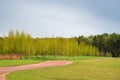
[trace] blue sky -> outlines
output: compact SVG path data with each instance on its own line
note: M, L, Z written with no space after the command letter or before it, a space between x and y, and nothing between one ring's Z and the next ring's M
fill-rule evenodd
M30 34L34 37L53 37L51 36L60 37L70 37L82 35L86 36L99 34L106 33L111 33L115 32L116 33L120 33L120 0L0 0L0 36L7 35L10 29L15 30L24 31Z

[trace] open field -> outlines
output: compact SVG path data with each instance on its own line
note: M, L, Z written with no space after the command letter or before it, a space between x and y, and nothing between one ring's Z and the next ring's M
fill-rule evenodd
M24 65L20 66L6 67L0 67L0 80L6 80L6 76L7 74L15 71L24 70L37 69L38 67L38 69L47 67L60 66L71 64L73 63L70 61L61 60L57 60L55 61L48 61L40 63L34 64Z
M120 80L120 58L98 58L96 59L79 60L75 60L74 59L73 64L67 65L65 66L53 67L38 69L27 70L23 71L19 71L13 72L7 75L7 80Z
M53 56L49 56L43 57L41 56L37 57L33 56L33 58L32 56L30 60L24 59L26 60L0 60L0 67L3 67L16 66L28 64L38 63L48 60L78 60L91 59L98 58L102 58L102 57L88 56L81 56L71 57L67 57L63 56L65 57L61 56L56 56L54 59Z
M28 64L33 64L43 62L40 60L0 60L0 67L5 67L12 66L16 66Z
M105 57L95 56L58 56L58 55L54 57L55 56L48 55L50 56L34 56L30 57L30 59L35 60L79 60L90 59L99 58L103 58Z

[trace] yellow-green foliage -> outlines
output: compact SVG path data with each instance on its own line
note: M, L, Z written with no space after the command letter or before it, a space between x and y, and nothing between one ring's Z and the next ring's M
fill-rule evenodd
M17 32L15 33L12 31L10 31L7 37L5 37L2 39L0 39L0 45L3 45L0 48L0 53L5 54L14 54L12 53L16 54L20 54L24 56L28 56L28 57L32 55L43 55L41 56L53 55L55 57L56 55L69 56L75 56L84 55L91 56L95 56L99 55L98 49L97 48L87 44L84 42L80 42L80 43L79 45L76 39L77 38L37 38L35 39L33 38L28 34L24 32L15 31Z

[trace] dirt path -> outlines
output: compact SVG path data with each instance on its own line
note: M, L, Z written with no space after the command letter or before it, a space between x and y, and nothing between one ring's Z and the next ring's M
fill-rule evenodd
M6 80L5 77L8 73L19 70L25 70L37 68L42 68L54 66L59 66L71 64L73 62L67 61L49 61L45 62L37 64L32 64L19 66L11 67L0 67L0 80Z

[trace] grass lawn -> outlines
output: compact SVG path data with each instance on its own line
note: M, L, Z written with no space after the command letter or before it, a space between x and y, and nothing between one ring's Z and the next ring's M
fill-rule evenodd
M44 59L40 57L34 57L29 60L0 60L0 67L6 67L13 66L17 66L21 65L30 64L42 62L47 60L76 60L76 59L80 60L89 59L99 58L101 57L87 56L83 56L73 57L69 57L57 56L53 59L53 57L52 56L48 56L46 57L48 58Z
M79 60L73 60L73 64L68 65L64 66L52 67L39 69L27 70L23 71L19 71L13 72L7 75L7 80L120 80L120 58L99 58L95 59Z
M72 57L68 56L55 56L55 57L48 55L50 56L43 56L45 57L39 56L35 57L37 56L32 56L31 59L36 60L79 60L88 59L99 58L103 58L99 56L70 56Z
M0 67L4 67L13 66L17 66L21 65L30 64L42 62L43 61L37 60L0 60Z

